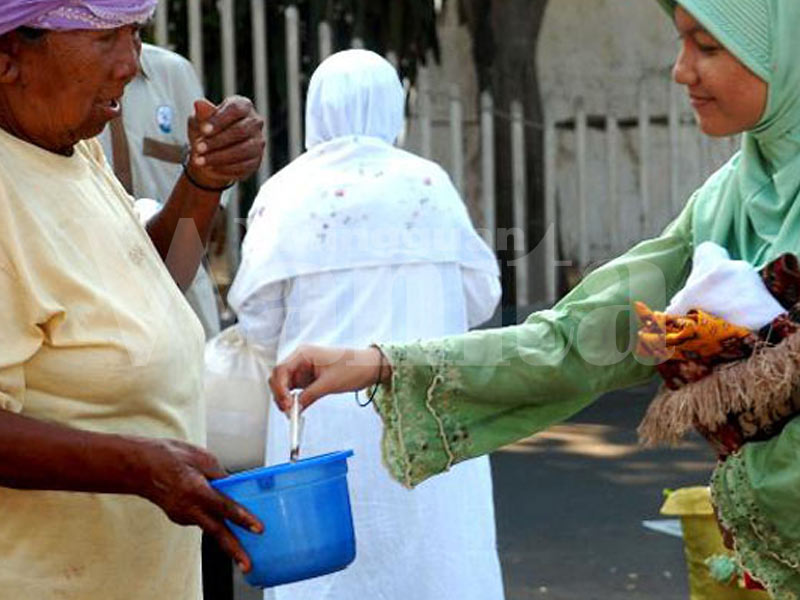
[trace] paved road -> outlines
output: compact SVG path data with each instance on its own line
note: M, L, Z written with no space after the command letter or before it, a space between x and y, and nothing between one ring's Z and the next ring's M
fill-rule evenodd
M643 519L657 519L664 489L706 483L713 465L712 453L698 437L675 450L643 450L636 445L635 428L653 392L652 388L621 392L604 397L569 422L492 456L494 477L499 548L506 582L507 600L688 600L688 590L681 540L647 530L640 525ZM261 595L240 585L237 590L237 600L257 600Z
M663 489L707 483L713 464L712 453L701 439L693 438L679 449L645 450L636 445L635 428L653 394L653 388L615 393L603 398L567 423L493 455L499 545L504 568L508 600L687 600L688 588L681 540L644 529L641 520L658 518Z

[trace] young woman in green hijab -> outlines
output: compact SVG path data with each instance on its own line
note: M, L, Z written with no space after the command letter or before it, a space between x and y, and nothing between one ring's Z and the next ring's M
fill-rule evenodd
M399 481L410 487L461 462L533 434L576 413L604 392L648 381L656 371L633 356L636 332L635 300L661 311L684 283L690 270L693 248L708 240L725 247L733 257L760 267L787 252L800 253L800 65L800 1L794 0L660 0L677 24L682 46L674 71L675 80L686 87L701 128L712 137L744 133L741 151L692 196L681 215L657 238L640 243L629 252L590 274L552 309L532 314L523 325L412 344L375 346L365 351L302 347L272 372L271 385L277 402L285 409L291 405L290 388L305 387L300 400L305 406L330 393L361 389L380 381L374 404L384 423L383 449L386 466ZM793 420L777 438L749 444L718 467L712 480L716 506L723 522L735 536L738 555L745 568L768 587L774 599L800 598L800 419Z

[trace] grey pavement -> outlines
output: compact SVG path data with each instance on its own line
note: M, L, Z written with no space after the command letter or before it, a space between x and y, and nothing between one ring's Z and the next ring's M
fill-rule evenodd
M635 430L655 389L651 387L609 394L566 423L492 456L500 554L503 563L508 600L687 600L689 596L682 540L645 529L640 522L658 518L664 490L707 483L714 463L713 453L702 439L694 437L677 449L646 450L637 446Z
M505 577L507 600L686 600L689 596L681 539L644 529L642 520L658 519L663 490L707 483L713 464L713 454L697 436L677 449L644 450L636 445L635 429L655 389L651 387L608 394L568 422L492 455L499 549ZM236 600L257 600L261 593L237 582Z

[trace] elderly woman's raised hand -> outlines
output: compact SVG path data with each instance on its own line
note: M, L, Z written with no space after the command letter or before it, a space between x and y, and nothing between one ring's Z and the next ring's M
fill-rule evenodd
M265 120L257 114L251 101L241 96L234 96L224 100L220 105L216 106L207 100L198 100L195 104L195 113L188 121L188 134L191 153L187 167L193 180L208 188L218 189L247 178L259 168L263 157L266 143L264 132Z
M307 407L323 396L336 393L361 390L380 381L386 383L391 379L391 368L377 347L359 350L323 347L306 345L299 348L284 361L273 369L269 382L275 401L284 412L291 408L293 401L291 395L291 389L304 388L299 400L302 406Z
M136 492L160 507L173 522L182 525L196 525L215 537L221 548L235 560L242 571L248 572L253 565L242 547L225 523L226 519L255 533L263 533L263 525L244 508L209 486L209 480L218 479L227 475L213 455L198 447L180 441L140 438L141 451L137 471L143 480Z

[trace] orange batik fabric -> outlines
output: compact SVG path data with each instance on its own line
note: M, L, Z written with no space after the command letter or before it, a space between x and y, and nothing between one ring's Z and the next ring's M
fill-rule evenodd
M642 303L636 303L635 308L640 324L636 354L654 362L665 384L652 403L639 429L640 439L647 445L678 442L690 429L696 429L710 442L721 458L737 450L746 442L767 439L779 432L788 421L800 412L800 336L798 332L798 303L800 292L800 270L795 256L784 255L763 269L761 275L770 292L787 311L756 333L703 311L691 311L685 315L675 315L654 311Z
M650 310L644 303L636 302L635 309L641 325L638 336L637 353L640 357L658 360L657 368L669 389L676 389L709 375L715 365L742 359L751 355L758 338L750 331L702 311L692 311L687 315L671 315Z

